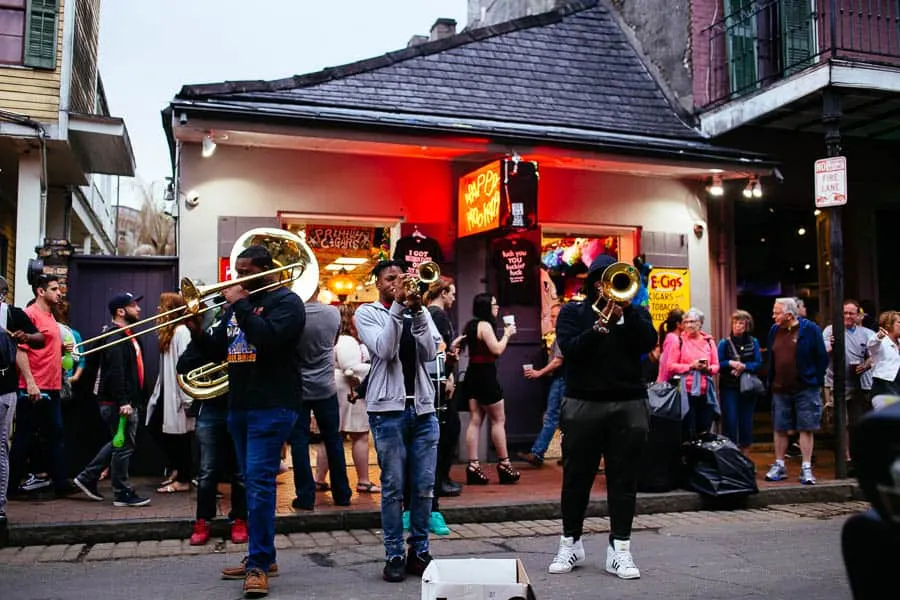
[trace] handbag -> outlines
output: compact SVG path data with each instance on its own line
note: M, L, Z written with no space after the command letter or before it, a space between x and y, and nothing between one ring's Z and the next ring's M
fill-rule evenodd
M656 382L649 385L647 389L648 399L651 415L662 419L674 421L680 421L682 417L681 400L680 391L679 387L668 382Z
M766 386L758 376L744 370L739 377L739 390L741 394L754 395L764 395L766 392ZM736 360L740 361L740 356L730 336L727 339Z

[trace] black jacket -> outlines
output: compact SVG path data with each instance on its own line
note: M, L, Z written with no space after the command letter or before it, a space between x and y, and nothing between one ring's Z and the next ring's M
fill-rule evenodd
M211 333L201 332L193 338L197 348L207 360L215 362L228 361L230 408L247 409L282 407L298 411L302 400L302 382L297 346L305 324L305 307L299 296L284 287L270 292L261 292L240 300L230 307Z
M615 262L612 258L600 255L592 264L586 283L587 299L583 302L573 302L562 307L557 320L556 340L564 357L565 365L566 395L586 401L616 401L647 397L642 371L642 357L656 346L657 336L649 311L642 306L630 305L623 309L624 323L619 325L612 321L608 325L609 332L604 334L592 329L598 317L591 307L598 295L593 283L598 280L604 268Z
M99 380L97 388L97 398L99 402L104 404L129 405L136 407L142 406L144 395L139 379L137 364L137 355L133 344L130 340L115 344L94 355L95 369L99 369ZM109 326L120 330L103 340L99 340L98 344L108 344L120 339L126 335L125 331L113 323ZM97 371L89 367L89 373Z

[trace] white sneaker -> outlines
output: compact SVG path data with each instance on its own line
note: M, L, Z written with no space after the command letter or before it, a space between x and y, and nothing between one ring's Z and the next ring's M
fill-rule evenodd
M613 546L607 546L606 571L610 573L614 574L623 579L635 579L640 578L640 572L633 559L630 549L630 541L617 540L613 540Z
M584 562L585 556L582 540L575 541L572 537L561 536L558 552L554 559L549 566L549 573L554 574L562 574L571 572L572 568Z

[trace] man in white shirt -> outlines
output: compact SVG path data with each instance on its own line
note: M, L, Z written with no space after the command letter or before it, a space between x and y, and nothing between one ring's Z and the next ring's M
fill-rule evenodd
M845 388L845 405L846 409L845 422L847 426L846 437L850 428L854 427L862 416L871 409L870 392L872 385L871 361L867 347L870 340L875 336L875 332L856 323L860 310L858 302L848 298L844 303L842 312L845 330L845 346L846 365ZM833 361L831 357L834 338L831 324L823 330L824 343L829 356L829 364L825 377L825 407L833 409ZM849 436L845 448L849 462Z

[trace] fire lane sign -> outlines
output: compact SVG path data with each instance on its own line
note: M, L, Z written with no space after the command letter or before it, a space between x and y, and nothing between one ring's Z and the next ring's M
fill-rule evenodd
M846 157L840 156L817 160L815 164L815 204L817 208L825 208L844 205L847 203L847 180Z

